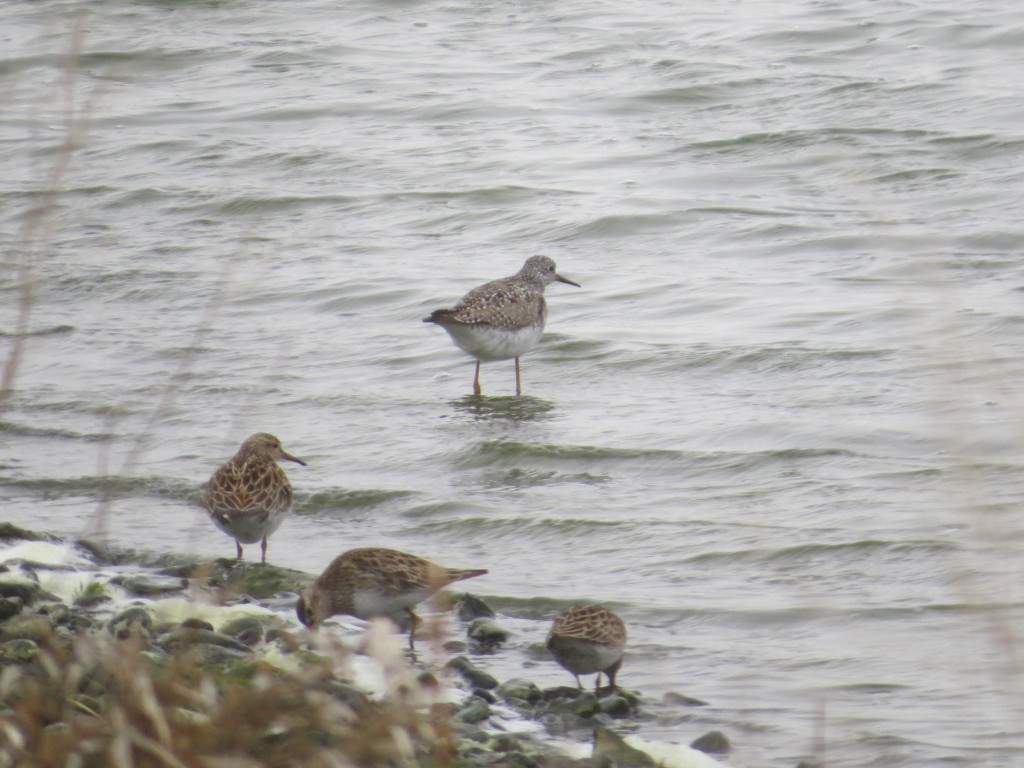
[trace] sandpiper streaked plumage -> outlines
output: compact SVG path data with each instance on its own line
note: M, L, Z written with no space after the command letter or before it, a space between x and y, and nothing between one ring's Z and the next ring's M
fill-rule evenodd
M487 574L485 569L451 569L410 554L385 548L360 548L345 552L330 563L323 573L300 594L296 607L297 616L304 625L314 628L329 617L340 614L349 615L365 620L377 617L398 618L403 612L410 617L409 648L414 648L414 635L419 619L412 608L438 590L454 582Z
M546 641L546 645L560 665L576 676L577 685L582 688L579 675L597 673L594 690L600 690L601 673L607 674L610 687L615 687L615 678L621 666L627 635L625 624L617 615L605 607L597 605L582 605L567 609L555 619Z
M528 259L517 274L489 282L470 291L453 308L436 310L422 322L439 324L447 331L456 345L476 359L473 393L478 396L481 392L479 378L481 361L515 359L516 395L522 394L519 357L534 347L542 335L548 314L543 289L554 280L580 288L579 284L557 274L555 264L549 257L537 255Z
M256 433L245 440L235 455L214 473L205 489L202 502L214 524L221 530L236 539L237 559L243 559L242 545L261 541L262 562L266 562L267 538L278 528L290 509L292 502L292 488L287 476L276 460L289 460L305 466L305 462L285 452L279 439L269 433Z

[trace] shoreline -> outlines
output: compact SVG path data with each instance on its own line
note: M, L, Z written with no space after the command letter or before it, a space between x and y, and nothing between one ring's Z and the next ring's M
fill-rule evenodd
M409 655L390 621L371 621L352 645L350 637L302 629L292 612L297 592L315 576L269 564L223 559L204 561L178 554L156 555L85 540L68 541L0 522L0 693L9 706L0 706L0 768L18 765L35 751L61 759L39 765L66 764L69 759L93 766L130 753L138 766L221 765L248 757L236 765L395 765L473 768L496 765L535 766L688 766L706 768L721 765L702 751L676 745L656 759L657 745L642 750L628 744L615 730L638 730L634 715L645 706L641 695L621 688L596 693L567 686L543 689L523 677L498 682L482 665L488 643L500 643L502 630L483 600L468 594L457 597L452 613L426 618L420 654ZM728 752L726 737L714 731L693 743L709 752ZM450 630L460 626L462 639Z

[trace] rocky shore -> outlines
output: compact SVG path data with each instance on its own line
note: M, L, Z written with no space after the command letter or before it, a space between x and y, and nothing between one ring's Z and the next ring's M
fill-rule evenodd
M500 681L487 672L479 654L504 642L504 631L487 604L470 594L457 597L453 611L466 639L450 639L451 619L428 620L422 652L411 658L390 625L372 623L353 645L327 632L309 633L294 618L295 594L313 578L309 574L256 563L221 560L210 562L115 549L89 541L68 542L0 523L0 766L208 766L216 768L271 766L395 766L481 768L488 766L619 766L717 766L707 754L728 752L728 741L715 731L666 755L628 743L618 733L630 730L645 705L640 695L622 688L595 692L566 686L544 689L523 678Z

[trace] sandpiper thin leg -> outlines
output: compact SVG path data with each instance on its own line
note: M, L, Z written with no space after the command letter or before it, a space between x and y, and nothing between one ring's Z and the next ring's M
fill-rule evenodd
M480 369L480 360L476 361L474 382L473 385L473 391L474 395L481 395L481 389L479 381Z
M420 620L411 608L405 608L411 620L409 634L409 649L414 651L414 636Z
M518 356L516 356L515 359L516 385L516 394L517 396L522 394L521 382L520 375L520 361Z
M240 543L236 539L236 560L243 560L243 549Z

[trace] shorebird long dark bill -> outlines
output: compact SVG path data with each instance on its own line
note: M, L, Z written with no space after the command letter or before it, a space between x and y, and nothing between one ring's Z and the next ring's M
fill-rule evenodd
M555 279L560 282L571 285L577 287L581 287L581 285L560 275L556 274Z

